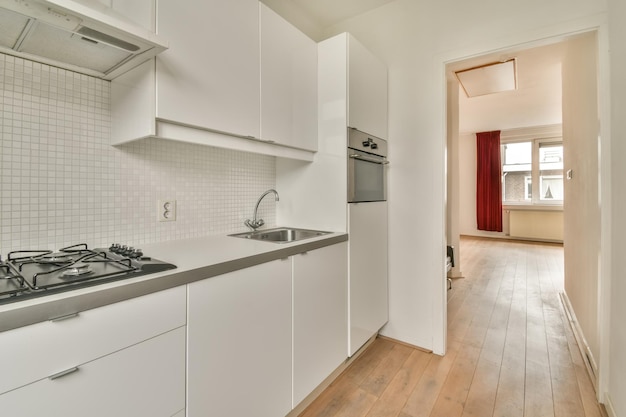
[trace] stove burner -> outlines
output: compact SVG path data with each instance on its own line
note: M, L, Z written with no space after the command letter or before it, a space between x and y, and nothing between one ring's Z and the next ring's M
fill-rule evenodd
M80 276L92 273L93 271L90 265L86 264L77 264L68 267L62 270L62 275L65 277L71 277Z
M53 254L49 254L40 257L36 260L41 263L51 263L55 264L70 263L74 261L74 258L70 254L64 253L55 253Z
M9 270L8 267L4 266L0 266L0 279L10 279L15 278L15 274L14 276Z

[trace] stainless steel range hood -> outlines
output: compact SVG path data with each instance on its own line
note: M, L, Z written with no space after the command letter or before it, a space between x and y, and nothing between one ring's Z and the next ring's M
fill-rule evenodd
M72 0L0 0L0 52L9 54L109 80L121 74L164 51L168 46L166 42L153 33L133 23L96 1L91 2Z

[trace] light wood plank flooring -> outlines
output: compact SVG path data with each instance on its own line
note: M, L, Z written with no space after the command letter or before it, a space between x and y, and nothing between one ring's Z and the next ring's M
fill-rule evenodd
M448 293L448 351L443 357L427 353L380 337L336 379L300 416L305 417L465 417L469 416L484 417L602 417L602 412L595 399L594 391L558 296L563 287L563 246L557 245L469 238L463 238L461 242L462 270L466 278L454 280L452 289Z

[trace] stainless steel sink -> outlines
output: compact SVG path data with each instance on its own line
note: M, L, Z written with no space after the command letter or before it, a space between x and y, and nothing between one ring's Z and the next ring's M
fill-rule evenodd
M331 233L326 231L311 230L294 228L281 227L279 228L247 232L229 235L229 236L249 239L266 241L276 243L287 243L312 238Z

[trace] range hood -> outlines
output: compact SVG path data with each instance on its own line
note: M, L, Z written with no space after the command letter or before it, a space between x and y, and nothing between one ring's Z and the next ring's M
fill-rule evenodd
M76 0L0 0L0 52L94 76L100 78L110 80L160 53L168 47L167 43L153 33L133 23L96 1Z

